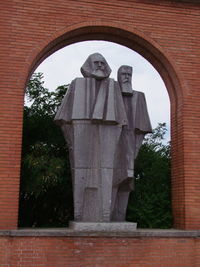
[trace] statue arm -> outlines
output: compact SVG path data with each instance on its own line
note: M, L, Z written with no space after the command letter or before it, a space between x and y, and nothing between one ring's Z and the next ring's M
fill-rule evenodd
M141 91L138 96L138 100L136 105L135 126L136 133L141 133L145 135L145 134L153 132L152 131L151 123L150 121L147 108L145 96Z
M66 93L63 99L54 119L54 121L57 125L62 126L62 125L70 122L71 121L71 117L73 101L74 89L74 85L75 81L73 80L69 87L69 88Z
M144 93L140 92L138 96L138 99L136 109L136 115L135 134L135 158L137 157L138 153L143 141L145 134L153 132L152 131L151 123L150 121L147 108L146 101Z
M134 158L135 160L137 156L140 148L142 144L145 134L139 133L135 135L135 149L134 154Z

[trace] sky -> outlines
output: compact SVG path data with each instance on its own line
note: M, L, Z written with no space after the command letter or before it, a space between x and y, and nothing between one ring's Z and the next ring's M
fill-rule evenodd
M112 70L110 77L117 80L117 70L122 65L128 65L133 67L132 84L134 90L141 91L145 93L150 118L153 129L160 123L166 122L168 130L168 134L166 136L166 141L170 140L170 105L168 93L164 83L158 72L154 68L146 59L134 51L124 46L115 43L104 41L84 41L67 46L57 51L42 62L34 72L42 72L44 75L44 86L54 91L58 86L71 83L74 78L82 77L80 70L81 67L90 54L97 52L104 56Z

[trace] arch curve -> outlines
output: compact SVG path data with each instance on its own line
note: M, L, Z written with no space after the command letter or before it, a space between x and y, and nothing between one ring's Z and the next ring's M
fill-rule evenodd
M149 61L160 74L164 81L170 97L171 105L173 105L181 99L182 92L180 84L180 73L175 63L168 53L156 42L137 29L116 23L105 22L99 21L93 21L75 24L64 28L54 33L47 39L32 51L31 55L27 61L32 62L29 68L29 73L27 76L27 82L33 72L43 60L58 50L68 45L78 42L92 40L101 40L114 42L125 46L137 52Z
M183 152L183 141L179 134L182 130L182 118L183 92L183 88L186 84L179 69L170 54L162 48L159 44L144 33L133 27L117 23L101 21L93 21L80 23L65 27L51 35L36 47L28 57L26 62L31 62L27 70L26 81L28 82L32 73L43 60L58 50L66 46L80 41L101 40L114 42L125 46L137 52L150 62L162 77L169 95L171 107L171 140L172 148L171 152L172 180L172 203L174 215L179 215L174 217L174 227L180 227L180 217L185 215L184 208L180 216L179 211L181 204L176 205L176 201L179 197L181 198L185 193L184 185L182 181L179 190L174 186L177 182L176 180L183 176L183 170L180 166L180 162L183 162L184 153Z

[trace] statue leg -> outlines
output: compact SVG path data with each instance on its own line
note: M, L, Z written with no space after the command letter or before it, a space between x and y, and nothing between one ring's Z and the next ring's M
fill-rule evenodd
M128 202L130 192L133 190L133 179L127 179L120 184L119 184L118 188L115 188L115 199L113 211L112 216L112 221L125 221Z
M101 186L102 204L102 221L105 222L109 222L111 219L111 206L112 200L111 202L112 194L112 185L113 169L103 168L101 170Z
M85 185L85 169L77 169L73 170L73 190L74 208L74 220L77 221L82 221L83 219L83 205L84 201Z
M87 171L86 175L85 184L84 196L83 205L83 221L90 222L97 222L102 221L102 203L101 192L100 181L101 175L100 170L95 168L85 170Z
M115 214L116 207L115 209L116 204L116 200L118 191L118 185L116 185L112 187L112 198L111 202L112 200L111 205L111 221L114 221L114 218L116 217Z
M100 145L99 149L100 155L101 183L100 185L101 189L102 199L102 213L103 211L102 217L103 221L107 222L111 220L112 200L113 179L114 173L114 163L116 150L119 140L121 132L121 127L113 125L100 125L99 128L99 135Z
M81 168L75 168L76 164L76 159L74 154L74 150L77 142L76 133L77 129L79 126L72 124L63 124L61 128L66 142L68 147L70 163L71 172L72 180L73 193L74 213L74 220L77 221L82 221L83 217L83 202L84 198L85 182L84 178L85 176L85 169Z
M91 121L77 121L79 120L73 122L74 131L73 142L73 156L75 169L74 176L74 181L73 185L74 191L74 207L75 219L80 221L97 222L103 220L103 206L102 189L100 153L99 129L99 125L91 124Z

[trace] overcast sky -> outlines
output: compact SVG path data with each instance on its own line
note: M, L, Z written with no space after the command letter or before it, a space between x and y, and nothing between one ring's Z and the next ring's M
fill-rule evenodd
M159 74L149 62L137 53L128 48L111 42L101 41L86 41L73 44L61 49L50 56L44 61L40 65L34 72L42 72L44 75L45 87L54 90L60 85L69 84L75 77L82 77L80 70L80 68L90 54L97 52L101 53L106 59L112 70L110 77L116 80L117 78L117 70L122 65L129 65L133 67L133 74L132 81L133 89L144 92L145 94L150 118L153 128L156 127L159 122L166 122L168 130L170 126L170 106L168 94L165 86ZM169 132L166 138L169 139Z

